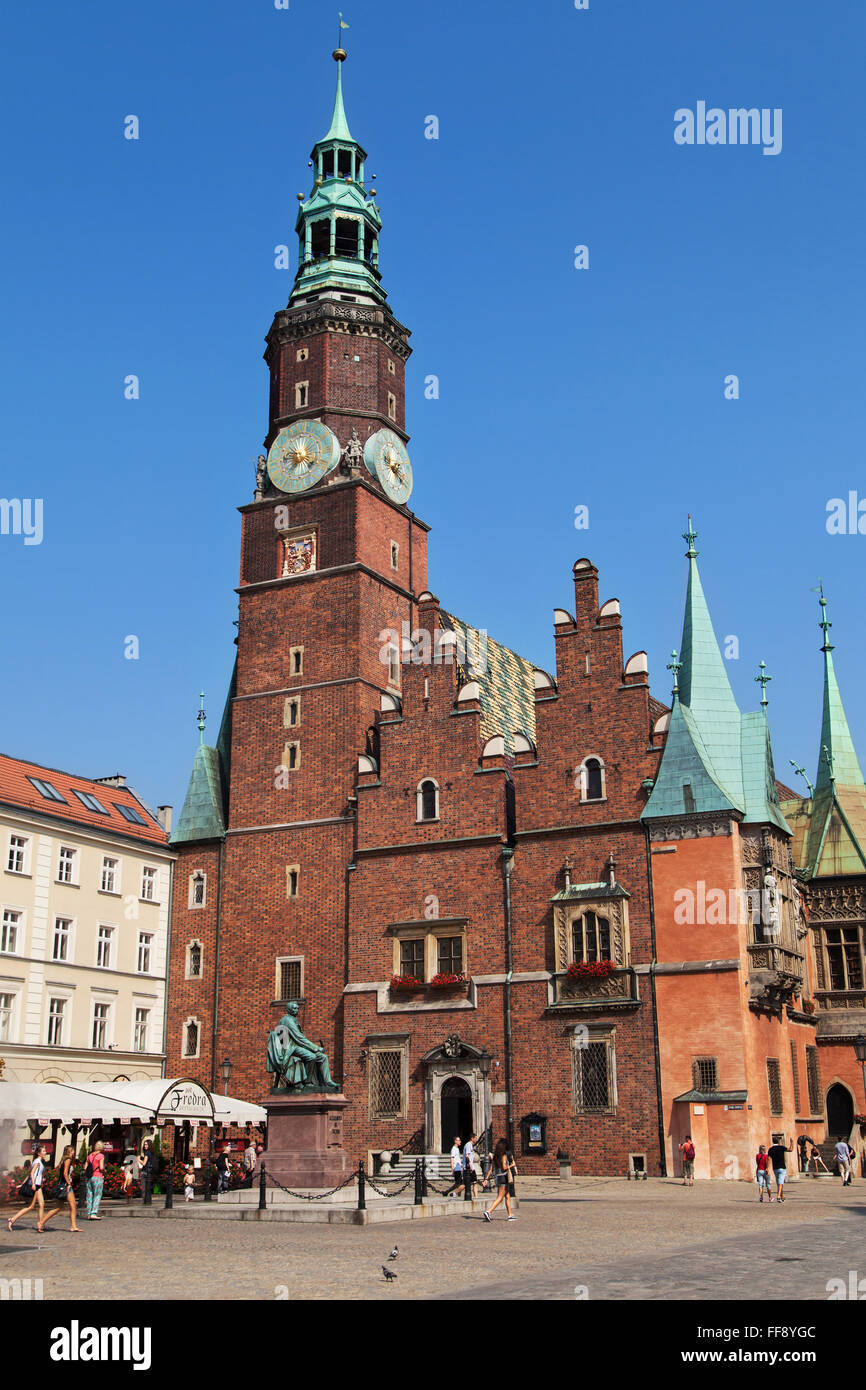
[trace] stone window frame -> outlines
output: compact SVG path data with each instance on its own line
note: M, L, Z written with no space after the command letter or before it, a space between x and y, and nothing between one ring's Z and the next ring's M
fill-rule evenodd
M45 998L45 1030L46 1046L62 1047L68 1045L64 1041L64 1037L67 1033L67 1024L71 1029L71 1006L75 997L71 988L62 988L58 986L48 986ZM52 1041L50 1036L52 1019L59 1016L61 1024L59 1032L59 1037ZM63 1008L59 1015L53 1013L51 1006L55 1001L63 1003Z
M607 800L606 767L603 758L597 753L587 753L576 770L576 779L579 783L580 797L581 804L599 804ZM587 764L592 761L598 762L601 776L601 797L588 797L588 776L586 770Z
M117 970L117 965L112 963L115 957L115 945L119 940L117 924L101 921L97 921L95 968L101 970ZM104 955L104 960L99 959ZM104 952L103 947L107 948Z
M819 1047L815 1044L805 1044L805 1051L808 1109L810 1115L823 1118L824 1112L824 1098L820 1067Z
M300 363L309 359L309 348L305 346L297 349L296 352L296 362Z
M399 644L391 639L388 646L388 685L398 690L401 690L401 652Z
M299 740L288 740L284 745L281 763L281 768L287 771L298 771L301 764L301 745ZM291 758L291 750L294 750L294 762Z
M766 1072L768 1092L769 1115L774 1118L778 1118L784 1116L784 1101L781 1072L781 1062L779 1058L767 1056L766 1061Z
M396 394L390 391L387 393L388 417L394 421L397 421L397 403Z
M565 973L573 959L572 951L573 929L574 923L588 911L605 918L609 922L611 961L616 968L624 968L630 964L630 938L627 897L582 898L573 902L561 901L554 903L554 948L556 973Z
M91 996L90 1006L90 1046L93 1050L104 1051L109 1050L114 1042L114 1015L113 1000L102 997L97 993ZM95 1041L98 1023L102 1025L102 1043ZM101 1007L105 1012L98 1020L96 1010Z
M301 723L301 696L298 694L285 698L284 703L283 722L284 728L293 729L300 727ZM293 723L290 715L293 706L297 716Z
M122 896L122 861L120 856L103 854L100 875L100 885L99 892L115 896Z
M0 1028L0 1043L17 1043L20 1029L21 998L24 988L24 982L14 982L4 979L0 983L0 997L5 997L9 999L6 1036Z
M800 1070L797 1052L797 1043L795 1038L790 1038L790 1047L791 1067L795 1118L799 1118L801 1114L801 1099Z
M194 938L187 943L185 950L185 973L184 978L188 980L199 980L203 978L204 954L204 943L198 938ZM197 974L191 973L190 964L191 953L193 947L198 947L199 951L199 962L200 968Z
M304 645L296 645L289 648L289 662L291 675L303 675L304 651ZM296 659L298 663L296 666Z
M159 900L155 895L159 885L159 866L141 864L140 901L159 904ZM146 884L153 891L149 897L144 891ZM144 877L149 873L150 877Z
M572 1112L575 1116L596 1115L616 1116L618 1107L618 1098L616 1052L616 1025L603 1023L580 1023L570 1030L569 1042L572 1070L571 1090L572 1094ZM605 1109L589 1108L579 1103L577 1071L578 1067L577 1058L581 1053L586 1052L591 1044L604 1045L606 1049L608 1104Z
M295 410L305 409L309 407L310 384L309 380L300 382L296 382L294 387L295 391Z
M156 931L139 930L136 951L136 973L146 976L154 975L153 964L156 952ZM141 963L143 954L146 959L147 968L143 970Z
M149 1049L152 1007L138 1004L133 1001L132 1020L131 1051L138 1053L147 1053ZM143 1046L137 1046L140 1023L143 1029ZM140 1020L136 1017L138 1013L144 1014L144 1019Z
M201 1057L202 1028L200 1019L196 1016L189 1015L184 1021L182 1028L182 1037L181 1058L187 1060ZM192 1052L188 1050L188 1029L193 1024L196 1029L196 1050Z
M423 824L431 824L440 821L440 788L436 779L430 776L425 776L419 782L416 789L416 823ZM434 813L431 817L423 815L423 788L427 785L431 785L434 789Z
M80 886L80 856L77 847L64 844L58 846L58 862L56 882L68 886ZM66 877L61 876L61 871L64 866L69 866L70 876Z
M189 876L188 899L188 908L194 910L204 909L207 905L207 873L200 869L194 869ZM202 898L201 902L195 901L195 890L196 882L200 880L202 884Z
M569 945L570 961L578 963L609 960L614 961L614 931L610 913L599 911L595 906L588 904L583 904L580 911L572 914L569 926ZM597 924L600 920L605 922L607 926L610 953L607 957L598 954L594 957L587 956L587 934L585 924L581 931L581 935L583 946L583 954L578 957L574 949L574 935L576 925L584 920L589 914L596 918L596 942L598 947L600 935Z
M51 954L49 959L53 963L67 964L74 963L75 957L75 939L77 923L77 918L66 914L54 912L53 917L53 922L51 930ZM65 936L66 953L62 956L55 954L58 940L58 922L63 922L68 924L66 932L61 934L61 939Z
M399 569L399 543L392 540L390 543L390 560L391 568L395 571Z
M286 865L286 899L290 901L297 899L300 895L300 863L296 863ZM294 885L292 882L292 875L294 875Z
M23 943L27 930L27 909L12 903L4 902L0 908L0 954L5 956L16 957L24 954ZM5 931L7 927L13 928L15 935L14 949L7 949L4 943L5 939ZM17 921L6 923L5 919L6 913L13 914L17 917Z
M287 1004L292 998L300 1002L305 998L306 979L305 974L305 956L298 954L283 954L275 958L275 981L274 1004ZM283 964L298 964L300 968L300 990L298 994L293 996L283 996L280 990L281 974L281 968Z
M388 372L392 375L396 375L396 366L393 358L388 358Z
M20 876L28 876L30 872L31 837L22 835L15 831L10 829L7 852L5 872ZM21 853L21 868L13 868L13 861ZM13 844L13 841L18 841L18 844Z
M447 919L437 918L423 921L395 925L390 928L393 941L392 975L401 975L401 963L400 942L407 939L424 940L424 983L428 983L438 971L438 939L460 937L462 945L462 973L468 980L467 932L468 920L464 918Z
M369 1119L376 1122L387 1123L394 1120L405 1121L408 1117L409 1093L409 1059L410 1039L407 1033L370 1035L366 1038L368 1086L367 1102ZM376 1069L374 1059L380 1053L401 1053L400 1078L401 1103L399 1110L385 1114L378 1112L374 1105L374 1079Z

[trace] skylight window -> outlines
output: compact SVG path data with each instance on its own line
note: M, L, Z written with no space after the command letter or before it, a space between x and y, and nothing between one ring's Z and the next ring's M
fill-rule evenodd
M73 792L87 809L107 816L109 813L94 795L90 793L81 791L73 788Z
M37 778L28 776L28 779L31 783L40 793L45 799L59 803L68 804L65 799L50 782Z
M117 809L128 822L139 825L147 825L146 821L134 807L124 804L114 803Z

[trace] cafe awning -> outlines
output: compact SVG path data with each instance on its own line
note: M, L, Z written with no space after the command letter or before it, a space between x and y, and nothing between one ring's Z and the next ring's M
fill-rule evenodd
M89 1125L103 1123L160 1125L169 1120L212 1126L265 1124L265 1108L235 1098L211 1094L198 1082L188 1079L153 1078L134 1082L38 1083L0 1082L0 1120L11 1119L20 1124L33 1121L43 1127L53 1123Z

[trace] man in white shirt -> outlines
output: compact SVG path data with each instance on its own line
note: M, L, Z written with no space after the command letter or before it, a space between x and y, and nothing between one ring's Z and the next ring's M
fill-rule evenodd
M474 1200L477 1196L477 1175L475 1169L475 1157L474 1142L477 1136L472 1134L464 1145L463 1154L464 1186L471 1187L471 1194Z
M459 1136L456 1136L451 1151L451 1165L454 1181L454 1185L450 1195L460 1195L463 1190L463 1166L461 1152L461 1141Z
M850 1185L852 1180L851 1171L851 1161L852 1153L846 1141L840 1136L835 1146L835 1152L838 1166L842 1179L842 1186Z

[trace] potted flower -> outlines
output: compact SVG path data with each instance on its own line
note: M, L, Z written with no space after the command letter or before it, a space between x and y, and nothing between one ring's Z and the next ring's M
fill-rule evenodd
M802 1000L802 1011L808 1015L813 1015L816 1011L816 1005L814 1000L808 998Z
M467 983L466 978L462 973L457 974L445 972L440 972L433 976L430 983L432 989L443 990L453 989L462 987Z
M596 980L606 980L612 975L616 967L611 960L600 960L596 961L572 961L566 970L569 980L578 982Z
M424 989L424 983L411 974L396 974L391 977L390 984L391 991L407 993Z

